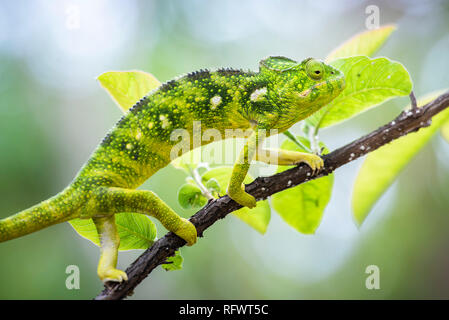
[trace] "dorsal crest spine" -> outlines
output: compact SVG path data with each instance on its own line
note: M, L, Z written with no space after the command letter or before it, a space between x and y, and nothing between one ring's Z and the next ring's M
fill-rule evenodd
M206 78L209 78L210 76L211 75L209 70L207 69L200 69L200 70L188 73L186 76L188 79L193 80L198 80Z

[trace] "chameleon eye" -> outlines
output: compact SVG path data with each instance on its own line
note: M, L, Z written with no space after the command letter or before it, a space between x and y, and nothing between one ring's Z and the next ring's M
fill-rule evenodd
M322 63L319 61L312 59L306 63L306 71L309 77L310 77L313 79L318 80L322 78L324 73L324 69Z

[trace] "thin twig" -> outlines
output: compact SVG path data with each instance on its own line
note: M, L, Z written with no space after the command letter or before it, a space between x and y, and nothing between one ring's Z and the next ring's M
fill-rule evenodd
M312 170L307 166L302 164L298 166L269 177L259 177L246 187L246 191L254 196L259 200L265 199L273 194L311 180L331 173L338 168L396 139L430 125L432 117L445 109L449 106L449 91L419 109L420 113L411 113L405 110L394 120L372 132L328 154L323 157L325 165L323 169L312 177ZM122 299L131 294L136 286L154 269L165 262L167 258L175 254L175 251L187 243L171 232L157 241L131 264L126 271L128 275L129 281L118 284L110 284L94 299L103 300L115 300ZM223 196L218 199L209 201L207 205L189 219L196 226L199 236L202 236L204 231L217 221L241 207L227 196Z
M414 111L416 111L418 107L417 104L416 98L413 91L412 90L409 96L411 101L411 109Z
M192 177L195 182L200 189L203 196L207 198L209 200L211 200L215 199L209 191L204 185L202 182L202 180L197 168L192 169L194 170L190 170L191 172Z

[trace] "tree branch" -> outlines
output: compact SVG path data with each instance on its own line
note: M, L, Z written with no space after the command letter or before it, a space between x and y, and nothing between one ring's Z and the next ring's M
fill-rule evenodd
M400 137L430 125L432 117L449 107L449 91L422 107L403 111L396 119L372 132L328 154L323 157L325 166L317 175L312 175L312 170L307 166L302 164L298 166L269 177L259 177L246 187L246 191L260 200L265 199L273 194L331 173L338 168ZM146 278L153 269L162 264L180 248L187 243L173 233L170 232L157 241L131 264L126 271L129 281L121 283L108 283L105 288L95 299L100 300L115 300L122 299L132 294L134 289L142 280ZM226 195L218 199L209 201L207 205L189 219L196 226L198 234L201 238L204 231L217 221L241 207Z

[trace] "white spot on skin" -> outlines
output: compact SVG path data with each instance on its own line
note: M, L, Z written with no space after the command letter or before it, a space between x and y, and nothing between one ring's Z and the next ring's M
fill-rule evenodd
M350 156L352 158L356 155L353 153L351 153Z
M168 127L169 125L170 127L170 122L165 115L160 115L159 119L162 121L162 128L164 129Z
M217 96L215 96L210 99L211 107L212 110L216 109L217 106L221 104L222 100L221 96L215 95Z
M360 146L361 151L362 150L365 150L365 146L361 145L363 146Z
M265 87L264 87L260 89L256 89L250 96L250 100L253 101L258 101L264 97L267 92L267 88Z
M289 187L292 183L292 181L290 179L287 184Z

